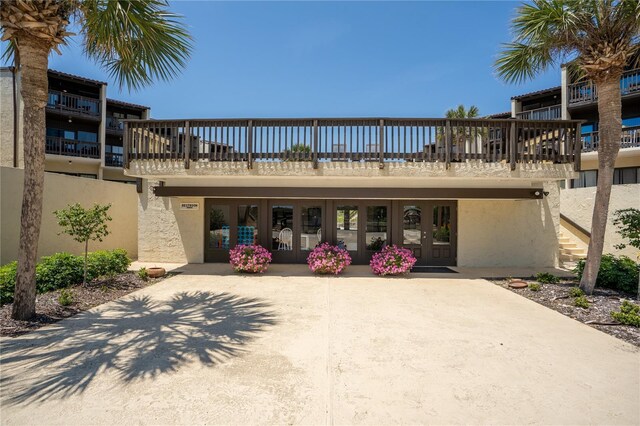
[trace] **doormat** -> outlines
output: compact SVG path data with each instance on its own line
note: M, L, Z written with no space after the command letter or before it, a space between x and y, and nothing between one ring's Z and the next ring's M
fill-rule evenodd
M458 272L447 267L429 266L414 266L411 270L410 272L415 273L458 273Z

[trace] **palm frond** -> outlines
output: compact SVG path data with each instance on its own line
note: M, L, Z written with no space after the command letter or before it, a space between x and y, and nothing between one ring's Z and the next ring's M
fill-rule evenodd
M88 0L82 3L80 24L85 43L85 52L88 56L97 60L119 84L121 88L125 86L130 90L147 86L155 80L168 80L177 75L186 65L192 50L192 38L181 22L181 16L168 11L166 0Z
M510 83L519 83L533 78L548 67L554 62L553 51L549 46L545 45L518 43L504 43L502 52L495 63L495 68L498 75L506 81Z

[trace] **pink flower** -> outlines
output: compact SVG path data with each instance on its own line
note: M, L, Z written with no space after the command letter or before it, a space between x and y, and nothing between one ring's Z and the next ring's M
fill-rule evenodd
M374 254L370 262L370 266L374 274L379 275L397 275L407 273L417 261L411 250L393 245L384 247L381 251Z
M230 263L236 272L265 273L272 259L272 254L265 248L259 245L238 245L230 250Z
M308 266L314 273L323 274L338 274L344 270L347 266L351 264L351 258L347 250L330 244L325 242L313 249L307 259Z

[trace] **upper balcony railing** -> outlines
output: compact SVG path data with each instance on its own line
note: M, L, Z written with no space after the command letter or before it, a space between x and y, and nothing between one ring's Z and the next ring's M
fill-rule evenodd
M556 120L561 119L561 105L555 105L553 106L545 107L526 111L520 112L516 114L517 119L532 120Z
M124 136L125 167L129 167L130 161L181 161L187 169L191 162L245 162L250 169L255 162L311 162L316 169L322 162L378 162L382 169L388 162L441 162L447 164L472 160L488 162L508 162L514 170L517 163L575 163L578 168L580 148L579 121L550 121L502 119L449 119L367 118L363 119L222 119L200 120L126 120Z
M568 102L570 106L575 105L585 104L597 101L597 88L593 81L589 80L570 84L568 86ZM620 81L621 95L623 97L628 95L640 93L640 69L634 69L624 73Z
M122 132L124 129L124 122L119 119L115 117L111 116L107 116L106 119L106 130L114 132Z
M53 90L49 90L47 106L48 109L76 115L90 116L92 117L99 118L101 114L100 109L100 100Z
M46 136L45 152L51 154L100 159L100 144L96 142L86 142L73 139L66 139L62 137L56 137Z
M123 167L123 154L121 153L115 153L105 152L105 165L111 167Z
M640 127L622 128L621 144L621 148L633 148L640 147ZM590 152L598 150L599 140L599 135L598 131L593 131L595 132L582 133L582 140L583 152Z

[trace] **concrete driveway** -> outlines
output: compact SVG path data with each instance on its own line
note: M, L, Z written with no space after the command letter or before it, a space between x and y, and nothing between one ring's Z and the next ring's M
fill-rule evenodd
M635 347L568 318L481 279L413 277L384 279L372 277L354 267L349 277L311 277L300 267L277 266L265 277L226 275L223 269L197 265L185 268L183 273L123 299L27 335L2 341L1 424L395 424L399 423L476 424L640 424L640 354Z

